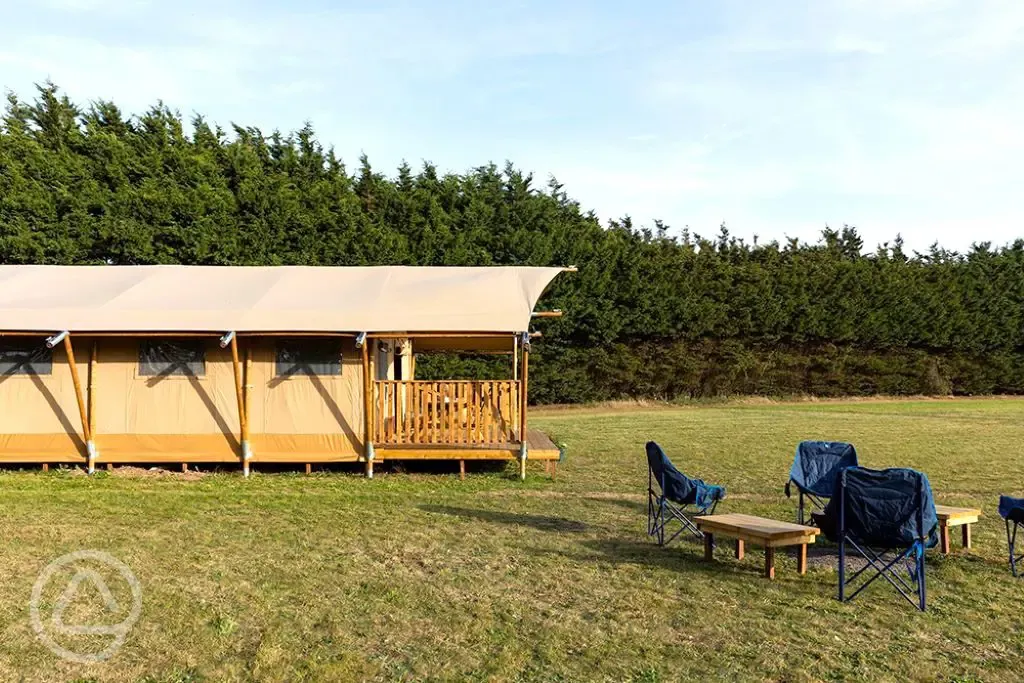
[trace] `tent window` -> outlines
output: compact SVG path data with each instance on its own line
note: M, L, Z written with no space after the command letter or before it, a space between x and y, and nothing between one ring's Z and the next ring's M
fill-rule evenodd
M196 377L205 375L205 342L196 340L163 340L159 341L144 341L139 346L139 376L185 376Z
M45 346L40 340L36 342L0 342L0 376L21 375L52 375L52 351Z
M333 340L291 340L278 342L276 360L276 376L281 377L289 377L298 375L315 376L340 376L342 372L342 355L340 342Z

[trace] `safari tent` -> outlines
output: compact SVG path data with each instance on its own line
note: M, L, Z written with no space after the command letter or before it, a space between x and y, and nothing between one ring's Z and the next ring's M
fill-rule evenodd
M527 427L527 401L531 319L538 297L562 269L533 267L343 267L74 266L0 265L0 463L78 463L88 467L124 463L236 463L247 473L251 463L306 463L363 462L370 477L375 462L394 459L516 459L555 461L560 452L545 435ZM446 351L484 352L508 355L509 377L499 380L417 380L416 354Z

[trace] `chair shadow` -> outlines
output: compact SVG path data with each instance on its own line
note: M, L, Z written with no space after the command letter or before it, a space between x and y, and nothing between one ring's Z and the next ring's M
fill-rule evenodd
M589 527L583 522L559 517L514 513L493 510L462 508L439 505L420 505L419 509L429 513L450 515L478 521L519 526L526 526L543 531L578 533L586 531Z

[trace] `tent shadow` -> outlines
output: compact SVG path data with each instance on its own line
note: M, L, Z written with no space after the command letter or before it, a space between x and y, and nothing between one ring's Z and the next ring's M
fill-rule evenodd
M491 523L530 527L542 531L565 533L578 533L588 530L588 525L579 521L558 517L515 513L493 510L462 508L439 505L420 505L419 509L430 513L457 516L466 519Z

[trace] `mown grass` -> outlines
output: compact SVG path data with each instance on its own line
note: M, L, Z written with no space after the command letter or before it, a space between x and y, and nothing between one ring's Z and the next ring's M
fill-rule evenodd
M1014 580L1006 567L1004 530L995 510L998 492L1024 494L1024 400L807 403L539 413L531 422L570 447L554 482L534 468L525 483L500 472L474 473L463 483L453 474L386 474L370 482L354 475L213 475L194 480L17 472L0 475L3 580L0 584L0 680L195 681L304 680L768 680L1019 681L1024 663L1024 579ZM762 555L754 548L741 563L724 552L709 566L696 543L659 549L645 538L643 442L652 438L661 442L682 468L729 487L722 509L791 519L794 505L781 494L795 443L805 437L852 441L867 466L909 465L927 471L940 502L979 506L987 515L975 529L975 550L928 558L929 611L920 615L884 585L876 585L850 605L834 601L836 575L828 553L801 578L791 556L779 557L778 579L770 584L759 576ZM28 620L28 600L38 572L55 557L84 547L107 551L129 564L143 586L143 614L121 651L107 663L83 665L60 661L38 642Z

